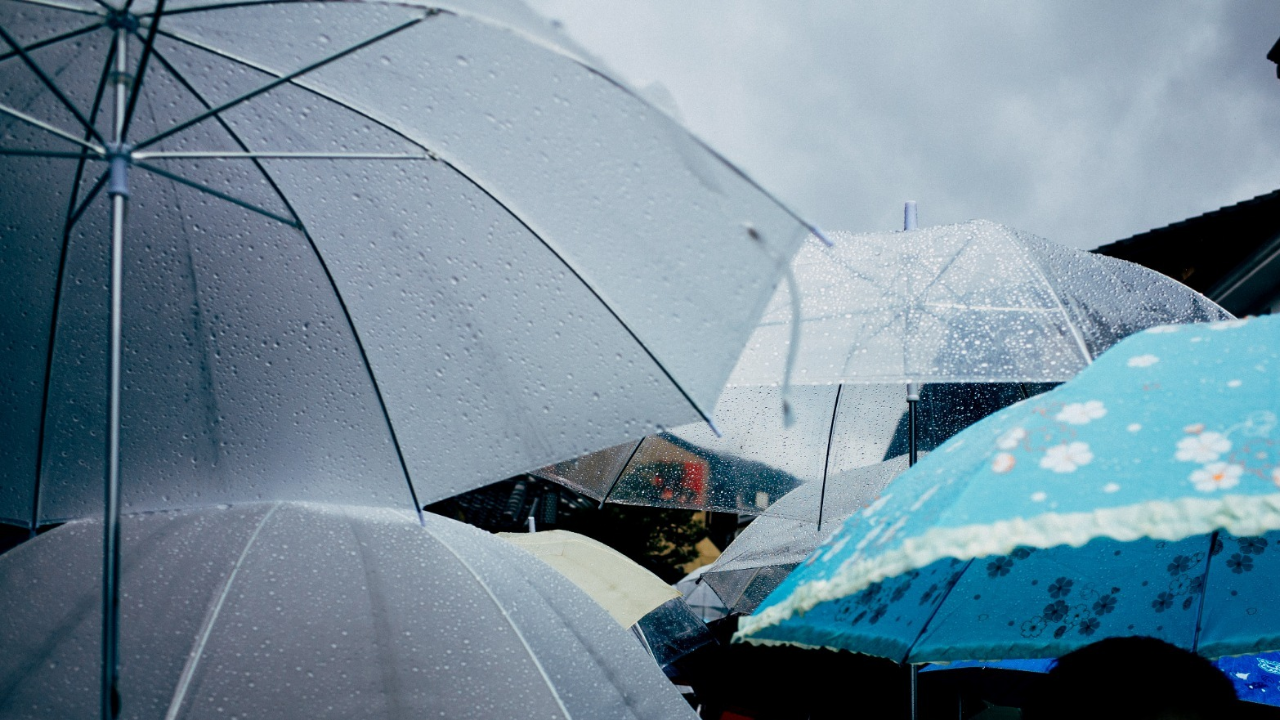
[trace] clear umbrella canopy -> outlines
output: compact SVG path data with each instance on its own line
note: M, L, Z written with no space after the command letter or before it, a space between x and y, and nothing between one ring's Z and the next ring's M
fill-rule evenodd
M1231 317L1213 302L1173 280L1135 264L1066 247L986 220L882 234L827 233L831 247L808 241L791 264L801 291L801 338L793 383L1060 382L1070 379L1105 349L1138 330L1161 324L1211 321ZM781 285L729 380L734 385L781 384L792 322L790 289Z
M124 717L187 718L269 717L274 718L693 718L691 710L636 640L578 588L556 573L526 573L529 556L485 532L430 514L421 528L408 511L274 503L125 516L120 697ZM0 715L10 719L92 717L98 700L98 581L102 536L100 520L83 520L64 525L0 557Z
M547 24L510 0L427 2L136 2L125 12L89 0L31 1L0 6L0 203L7 225L0 237L0 293L12 309L0 322L6 372L1 408L0 519L29 526L100 512L108 422L109 290L122 292L120 463L124 507L139 510L272 498L422 505L506 476L707 415L805 227L736 170L596 67ZM121 279L109 274L113 225L123 221Z
M793 386L789 394L793 423L788 427L781 413L780 387L727 387L714 413L721 436L699 422L535 471L537 475L563 484L598 500L628 504L752 514L770 513L817 524L823 511L821 488L853 471L908 452L910 431L906 395L903 386L887 384ZM926 452L975 421L1040 389L1012 384L936 384L923 387L916 409L916 448ZM810 484L817 487L780 507L773 504L796 489Z
M713 563L704 569L701 581L711 587L732 612L749 613L852 514L873 502L888 483L908 467L907 457L903 455L874 465L851 469L829 479L825 487L820 483L805 484L786 496L746 527ZM824 525L792 518L809 514L821 502L824 508Z
M781 410L786 360L793 331L790 287L780 286L735 369L714 413L723 437L700 425L689 425L537 471L602 501L759 514L790 489L909 452L930 449L983 416L1073 376L1097 355L1128 334L1155 325L1229 318L1228 313L1189 288L1137 265L1068 248L987 221L880 235L832 234L834 247L808 241L791 264L801 293L800 339L788 401L794 422L788 427ZM820 493L812 493L812 503L787 505L792 517L818 519ZM927 383L909 403L908 383Z

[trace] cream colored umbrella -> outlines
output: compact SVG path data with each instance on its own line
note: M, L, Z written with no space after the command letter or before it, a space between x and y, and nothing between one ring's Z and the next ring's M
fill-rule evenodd
M681 597L680 592L640 565L612 548L591 538L564 529L530 533L499 533L500 537L522 548L548 564L584 591L608 612L623 628L629 628L650 612L672 599Z

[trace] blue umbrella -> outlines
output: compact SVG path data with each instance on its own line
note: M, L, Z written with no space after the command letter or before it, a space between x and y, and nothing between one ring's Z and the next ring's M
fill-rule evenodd
M1213 664L1232 681L1239 699L1249 702L1280 707L1280 652L1268 652L1259 654L1218 658ZM1051 670L1055 661L1051 659L1024 659L986 662L980 661L963 661L947 664L932 665L922 668L920 672L960 670L970 668L983 668L1002 671L1046 673Z
M1109 635L1149 634L1212 657L1280 648L1280 617L1269 612L1280 537L1264 534L1280 528L1280 471L1275 429L1280 403L1280 317L1150 329L1120 343L1066 385L996 413L953 438L886 488L880 500L849 520L741 624L740 637L749 641L832 647L916 662L972 659L1054 657Z

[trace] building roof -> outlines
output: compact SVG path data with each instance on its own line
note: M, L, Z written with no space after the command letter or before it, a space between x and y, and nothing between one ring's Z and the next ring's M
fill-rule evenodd
M1174 278L1217 301L1230 311L1240 314L1256 311L1254 306L1280 283L1280 189L1269 193L1096 248L1095 252L1137 263Z

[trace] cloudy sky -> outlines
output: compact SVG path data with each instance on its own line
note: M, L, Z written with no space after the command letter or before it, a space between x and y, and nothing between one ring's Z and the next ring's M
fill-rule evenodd
M1067 244L1089 248L1280 188L1280 82L1265 55L1280 34L1280 0L1123 1L1105 0L859 0L529 0L622 76L641 88L655 82L666 88L689 127L822 228L864 231L899 229L903 200L918 200L921 224L937 224L981 217L1018 227Z

